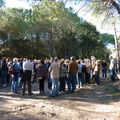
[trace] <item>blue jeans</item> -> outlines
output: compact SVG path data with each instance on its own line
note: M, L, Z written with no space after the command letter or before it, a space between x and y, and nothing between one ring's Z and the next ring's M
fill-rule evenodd
M76 88L76 74L69 74L68 81L67 82L68 88L68 92L74 92L74 91Z
M84 73L78 73L78 78L79 82L78 83L80 88L80 82L82 85L85 84L85 82Z
M110 71L110 75L111 81L115 81L115 75L116 77L115 69L111 69Z
M18 91L18 87L19 75L15 75L12 79L11 88L11 92L17 93L16 92Z
M100 83L100 78L99 74L95 74L95 84L96 82L98 86Z
M48 76L48 87L51 91L52 89L52 80L50 76Z
M107 72L107 68L102 68L102 77L107 77L107 73L105 72Z
M59 79L52 79L52 89L50 93L51 96L58 96L59 94Z
M6 84L5 85L8 83L7 82L7 72L6 71L2 71L1 77L2 81L2 85Z
M22 80L21 82L22 78L23 77L18 77L18 88L21 89L22 89Z

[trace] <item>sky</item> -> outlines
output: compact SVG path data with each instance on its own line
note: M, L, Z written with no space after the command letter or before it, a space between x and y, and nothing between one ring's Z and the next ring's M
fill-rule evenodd
M8 7L12 7L10 8L14 7L18 8L19 7L26 8L30 8L29 4L25 1L23 0L5 0L7 8Z
M71 3L67 3L66 6L67 7L73 6L71 7L73 8L75 12L79 10L80 9L79 13L78 11L78 16L79 16L91 23L96 26L97 30L101 33L105 33L114 34L114 30L113 26L109 26L108 28L108 25L104 26L102 24L102 19L104 18L100 17L99 18L99 19L94 17L88 12L86 12L86 9L82 8L81 10L80 7L81 6L83 5ZM30 8L30 6L26 1L28 0L5 0L7 8L8 7L12 7L10 8L14 7L18 8L19 7L26 8ZM120 32L119 33L120 35Z
M79 16L91 23L96 26L97 30L101 33L105 33L114 34L115 33L114 28L112 24L111 25L109 24L110 25L106 24L103 24L104 18L104 16L98 16L100 17L96 16L98 17L93 16L89 8L87 8L83 5L86 3L74 4L73 2L72 6L76 12L77 11L79 10L78 15ZM116 23L116 30L118 35L120 35L120 25L119 27L120 23ZM71 6L70 2L67 6L67 7ZM85 7L80 7L83 6Z

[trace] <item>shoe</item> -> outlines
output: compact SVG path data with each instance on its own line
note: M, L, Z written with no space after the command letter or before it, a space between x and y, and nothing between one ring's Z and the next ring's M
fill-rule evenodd
M13 93L18 94L20 93L17 91Z
M54 95L49 95L49 97L57 97Z
M81 85L80 88L83 88Z
M44 91L41 91L41 94L44 94Z
M34 94L32 93L28 93L29 96Z
M97 86L97 83L95 83L95 86Z
M22 96L26 95L24 94L26 93L22 93Z
M3 87L6 87L8 85L4 84Z

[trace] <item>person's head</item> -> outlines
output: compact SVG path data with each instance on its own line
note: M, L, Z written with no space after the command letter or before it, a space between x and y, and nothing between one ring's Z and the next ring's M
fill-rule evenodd
M100 65L101 61L102 60L96 60L96 65Z
M110 56L109 59L112 60L113 58L114 57Z
M69 64L69 59L66 59L65 62L66 65Z
M44 59L41 59L40 62L41 65L45 64L44 63Z
M18 61L17 57L16 59L15 57L13 60L13 63L17 63Z
M87 63L90 63L90 59L87 59Z
M65 60L63 59L60 60L60 65L64 64Z
M20 62L23 62L23 58L20 58Z
M58 58L56 57L54 57L54 61L57 62L58 60Z
M54 62L53 56L52 58L51 56L49 62L52 63Z
M2 59L3 62L6 62L6 58L4 56Z
M91 61L96 61L96 58L93 56L91 56Z
M71 56L70 59L71 61L75 61L75 57L73 56Z
M81 61L79 60L77 60L77 64L81 64Z
M83 59L82 58L81 63L85 63L85 60Z
M24 62L28 59L25 58L23 58L23 62Z

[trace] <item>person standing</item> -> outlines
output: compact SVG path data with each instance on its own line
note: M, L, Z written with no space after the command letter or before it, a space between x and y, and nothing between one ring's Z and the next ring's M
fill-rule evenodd
M68 87L68 91L69 93L74 92L75 88L76 90L76 85L77 81L76 76L78 68L78 64L76 62L75 57L72 56L70 59L70 62L68 66L68 79L67 83Z
M104 59L101 64L102 76L103 77L105 77L106 79L107 75L107 64Z
M2 86L5 86L3 87L7 86L7 75L8 69L6 59L5 57L2 58L1 67L1 80Z
M93 74L95 66L96 60L97 59L93 56L91 56L91 71L90 78L91 76L91 81L94 81L95 77L95 75Z
M36 77L39 83L39 94L44 94L44 84L45 80L47 77L47 71L46 67L44 63L44 60L40 60L40 61L36 68Z
M110 67L109 65L110 75L111 81L115 82L116 72L116 63L115 59L111 56L110 61Z
M10 68L9 73L11 69L12 70L11 73L12 81L11 88L11 92L16 93L18 93L19 83L20 72L21 68L19 64L18 63L17 64L18 60L19 59L15 58L13 59L13 63Z
M22 95L26 94L25 93L26 81L28 84L28 95L32 95L31 86L31 80L33 69L33 65L31 61L29 60L31 59L26 59L23 63L23 76L22 80L23 82L23 86Z
M53 64L52 62L49 69L50 75L52 82L52 89L50 93L50 96L53 97L59 96L59 77L60 65L58 61L58 58L56 57L55 56L54 60Z
M89 59L87 59L86 62L86 66L85 79L87 80L84 80L88 83L90 83L90 76L91 68L91 64Z
M60 83L60 92L64 92L65 90L65 84L67 80L67 69L65 63L64 65L64 60L63 58L60 62L60 79L59 77Z
M93 73L95 82L96 85L100 85L100 75L101 63L100 64L101 61L100 60L96 60L94 71Z

